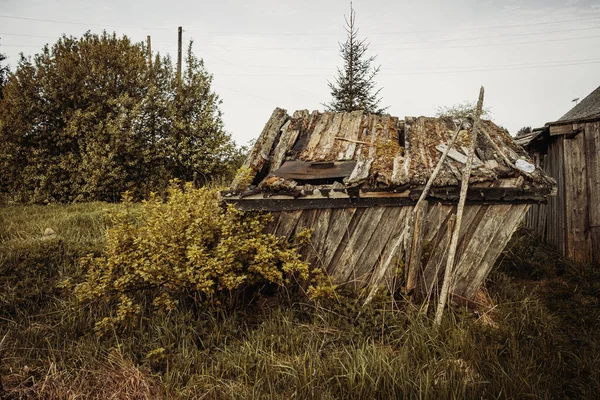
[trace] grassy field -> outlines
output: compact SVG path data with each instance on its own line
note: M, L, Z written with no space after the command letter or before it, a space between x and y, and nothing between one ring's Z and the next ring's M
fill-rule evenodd
M486 284L492 305L483 305L477 310L455 310L447 314L440 330L435 328L430 317L401 299L392 299L383 295L365 309L353 293L342 293L337 299L316 303L281 292L260 296L242 309L232 312L183 307L173 312L138 318L131 329L100 337L93 332L94 322L108 312L105 305L78 303L67 286L60 284L68 278L76 281L82 274L77 259L83 255L102 252L105 230L110 223L106 213L120 206L101 203L67 205L0 207L0 398L88 399L202 398L207 399L280 399L301 398L328 399L421 398L425 399L502 398L600 398L600 267L572 265L541 244L528 232L522 229L515 236ZM56 234L43 236L47 227Z

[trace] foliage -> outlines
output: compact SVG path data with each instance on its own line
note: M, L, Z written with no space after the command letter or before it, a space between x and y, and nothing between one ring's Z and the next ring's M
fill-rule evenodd
M467 101L464 102L456 104L452 106L448 106L438 107L436 115L438 117L442 117L451 118L458 121L461 120L465 121L474 119L476 107L476 103ZM489 108L484 107L481 114L481 118L490 118L491 112Z
M1 100L3 96L2 94L4 85L6 84L7 77L9 70L9 69L8 65L2 65L3 63L6 59L6 55L2 53L0 53L0 100Z
M446 314L440 329L409 303L380 294L366 308L355 292L341 292L334 298L315 304L291 293L280 296L256 295L256 301L230 312L181 306L169 313L155 313L139 318L132 330L116 331L101 338L92 334L95 322L110 311L112 304L99 301L83 305L71 296L71 290L55 288L58 278L77 277L83 272L77 260L80 252L97 252L105 246L106 211L123 210L125 205L98 203L91 204L0 207L0 252L6 272L17 262L33 271L53 270L51 278L36 281L45 301L1 303L0 364L1 398L23 398L154 399L158 398L261 399L316 398L328 399L395 398L447 399L496 398L597 398L600 391L600 306L600 269L596 266L582 266L566 261L526 229L516 232L487 284L493 304L474 311L460 310ZM39 239L47 226L54 229L66 252L40 247L53 241ZM130 203L128 212L142 216L140 205ZM486 314L495 324L483 324ZM24 285L18 289L24 293L30 289Z
M293 276L301 280L308 279L309 269L307 264L301 261L295 249L290 247L284 239L262 232L270 216L261 214L248 215L231 206L224 210L220 207L217 192L208 188L194 189L191 184L187 184L184 191L174 183L169 189L168 201L164 201L155 195L143 202L141 214L137 220L128 210L131 199L129 195L124 198L125 212L113 215L114 226L108 231L106 255L101 257L89 257L82 260L88 272L86 280L75 288L80 300L108 299L118 302L116 316L106 318L97 326L100 330L116 322L130 322L129 317L139 314L143 302L152 303L157 310L173 311L180 300L191 299L218 300L220 294L232 292L261 284L273 284L281 286L288 284Z
M527 126L520 128L517 133L517 137L518 136L532 132L532 130L531 126Z
M4 88L4 97L0 102L0 141L7 145L0 148L0 192L9 193L13 200L38 202L61 201L117 200L123 192L129 190L137 198L146 196L152 191L163 191L172 177L203 184L217 177L230 175L237 166L232 166L240 157L239 151L223 128L219 98L211 89L212 77L206 70L202 61L193 55L191 42L188 49L186 70L179 85L170 58L157 55L149 66L145 45L133 43L125 36L119 37L105 33L101 35L86 33L80 38L63 36L51 47L47 45L32 59L22 58Z
M346 17L346 26L347 38L344 44L339 43L341 56L344 62L343 70L337 69L338 74L334 83L328 82L329 87L333 98L331 102L325 105L328 111L339 112L349 112L357 110L363 110L369 113L383 113L387 108L380 108L379 104L382 99L378 97L382 88L375 90L376 84L374 80L381 66L372 67L371 63L375 61L376 56L367 57L368 44L365 39L359 40L358 35L358 30L355 26L355 12L351 5L349 21Z

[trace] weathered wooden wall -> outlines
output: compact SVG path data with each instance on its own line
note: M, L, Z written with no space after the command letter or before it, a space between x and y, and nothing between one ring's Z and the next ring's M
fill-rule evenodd
M540 163L545 172L556 179L558 186L558 193L556 197L550 197L547 204L533 205L525 218L527 225L538 232L547 242L553 245L565 255L579 262L588 263L594 260L600 263L600 121L579 125L580 133L553 136L548 144L547 151Z
M584 140L587 173L588 193L588 202L590 241L594 261L600 264L600 121L586 124L584 130L585 135Z
M398 272L398 267L403 267L405 256L404 246L393 246L404 239L409 229L406 222L414 206L380 207L286 211L273 213L275 219L268 229L279 236L289 238L305 228L313 228L311 243L304 250L304 257L315 265L321 266L338 284L350 284L358 288L385 285L393 290L394 278ZM470 299L484 281L497 258L528 209L528 204L508 204L504 205L466 205L457 254L456 278L453 284L452 294ZM441 288L442 271L448 244L447 225L451 214L455 213L455 206L435 202L427 211L423 242L423 249L417 286L418 292L426 294ZM391 258L395 261L388 266L385 261Z

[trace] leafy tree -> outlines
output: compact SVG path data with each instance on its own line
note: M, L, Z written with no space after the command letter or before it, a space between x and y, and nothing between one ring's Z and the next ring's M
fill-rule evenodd
M438 107L436 115L438 117L442 117L451 118L455 120L472 120L475 114L476 107L476 103L467 101L450 106ZM484 107L481 114L481 118L489 118L491 114L490 109Z
M230 163L239 157L239 151L223 128L218 97L211 89L212 77L205 69L202 61L193 57L191 43L188 51L187 70L181 85L177 84L170 58L159 56L148 66L145 46L131 42L126 36L120 37L105 33L101 35L87 33L81 38L63 36L51 47L47 46L31 59L22 59L4 87L4 98L0 102L0 141L8 144L0 150L0 167L2 171L0 190L11 194L15 200L36 201L118 200L123 191L130 190L137 198L166 188L170 179L176 178L204 183L210 179L230 172Z
M0 53L0 101L2 98L2 90L6 82L9 70L8 65L2 65L3 63L6 59L6 55L2 53Z
M520 128L517 133L517 136L520 136L525 134L533 132L531 126L526 126L521 128Z
M324 104L328 111L341 112L348 112L356 110L363 110L370 113L383 113L387 108L379 108L380 99L379 94L382 88L375 90L376 86L374 79L381 67L372 67L371 63L376 60L376 56L366 57L369 44L365 39L359 40L358 35L358 30L355 26L355 13L351 2L350 18L345 18L347 37L345 44L339 43L341 56L344 62L343 70L339 68L335 83L328 82L333 100L328 104Z

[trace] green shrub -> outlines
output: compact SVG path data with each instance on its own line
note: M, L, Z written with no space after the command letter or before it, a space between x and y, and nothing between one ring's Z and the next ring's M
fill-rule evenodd
M131 212L129 195L125 195L123 211L113 214L113 227L108 230L105 256L82 258L82 264L87 270L86 280L76 286L75 293L81 301L104 299L116 303L116 314L97 323L97 329L103 330L117 323L127 322L140 313L146 304L152 304L154 310L172 311L181 300L190 299L196 301L218 303L223 295L231 296L249 287L261 284L286 285L292 277L305 281L309 275L309 266L300 259L298 252L283 239L262 231L271 216L263 214L245 214L232 206L221 208L217 191L205 188L195 189L188 183L184 189L174 184L170 187L167 202L155 195L143 203L137 217Z

